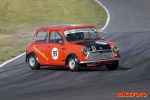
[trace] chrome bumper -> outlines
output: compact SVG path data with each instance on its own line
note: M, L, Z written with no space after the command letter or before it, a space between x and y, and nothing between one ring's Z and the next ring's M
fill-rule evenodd
M93 63L102 62L109 61L113 61L120 60L120 58L114 58L112 59L107 59L95 61L80 61L80 65L81 64Z

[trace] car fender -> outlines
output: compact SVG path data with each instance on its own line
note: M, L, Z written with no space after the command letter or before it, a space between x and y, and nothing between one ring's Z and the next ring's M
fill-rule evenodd
M39 62L38 58L34 52L30 52L26 57L26 61L27 63L27 59L29 55L33 55L36 59L38 63L39 63Z
M67 64L68 59L70 56L74 57L75 61L79 64L80 64L80 61L76 55L77 54L72 53L68 55L66 59L66 66Z

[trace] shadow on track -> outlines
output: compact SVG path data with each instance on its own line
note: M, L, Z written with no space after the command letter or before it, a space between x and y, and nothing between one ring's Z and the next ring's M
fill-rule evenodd
M97 71L111 71L109 70L104 66L99 66L97 67L90 67L88 68L84 67L83 66L79 72L87 72L88 70L88 72L92 71L90 72ZM45 67L41 67L40 70L52 70L55 71L53 70L58 71L70 71L69 68L59 67L43 66ZM129 70L134 68L128 68L120 66L118 66L120 67L116 70L113 71L122 70Z

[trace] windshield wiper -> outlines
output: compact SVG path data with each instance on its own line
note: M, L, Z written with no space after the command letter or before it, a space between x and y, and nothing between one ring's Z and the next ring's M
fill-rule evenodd
M100 40L100 38L95 38L92 40Z
M86 40L93 40L93 38L87 38L83 39L83 41Z

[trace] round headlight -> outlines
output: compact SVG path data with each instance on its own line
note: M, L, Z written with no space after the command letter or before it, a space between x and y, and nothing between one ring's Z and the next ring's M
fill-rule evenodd
M115 46L112 47L113 52L114 51L118 51L119 49L119 47L115 45Z
M83 48L82 51L83 54L88 54L89 51L88 48Z

